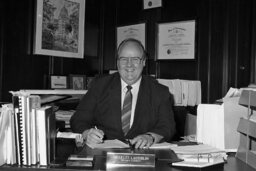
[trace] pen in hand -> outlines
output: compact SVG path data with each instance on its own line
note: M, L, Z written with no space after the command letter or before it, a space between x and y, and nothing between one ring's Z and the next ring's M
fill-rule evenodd
M99 133L97 135L101 140L102 141L103 140L104 132L103 131L98 129L97 126L94 126L95 130Z
M135 145L131 143L129 139L126 139L126 141L128 144L130 149L133 150L135 149Z

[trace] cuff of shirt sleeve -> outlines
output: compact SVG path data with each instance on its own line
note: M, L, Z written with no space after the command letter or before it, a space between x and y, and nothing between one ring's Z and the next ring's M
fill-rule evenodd
M153 140L153 143L157 143L161 141L163 138L163 136L152 132L148 132L147 134L146 132L147 135L152 136Z

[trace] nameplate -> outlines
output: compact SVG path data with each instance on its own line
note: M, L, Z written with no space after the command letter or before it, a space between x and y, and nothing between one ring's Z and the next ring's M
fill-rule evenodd
M107 154L107 158L106 162L107 168L120 167L155 167L155 154L147 154L129 153L120 153L108 152Z

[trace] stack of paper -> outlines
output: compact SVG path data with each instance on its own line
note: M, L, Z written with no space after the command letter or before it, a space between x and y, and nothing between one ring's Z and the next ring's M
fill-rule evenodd
M192 80L171 79L157 79L159 83L164 85L168 87L171 94L172 93L173 94L176 107L177 106L194 106L200 104L201 104L201 83L200 81Z
M163 143L158 143L154 144L148 148L153 149L171 149L172 147L176 147L177 145L178 144L173 144L165 142L161 142Z
M65 121L65 128L70 128L70 119L75 112L74 110L59 110L55 112L56 116L56 120Z
M173 166L195 167L205 167L218 164L224 163L225 159L226 161L227 156L225 151L218 149L208 145L200 144L199 145L179 146L170 148L178 155L179 159L183 159L183 161L175 163L173 163Z
M91 144L87 143L88 146L93 149L96 148L96 149L111 148L129 148L129 145L125 143L124 143L121 141L116 139L114 140L106 140L102 143L96 144Z

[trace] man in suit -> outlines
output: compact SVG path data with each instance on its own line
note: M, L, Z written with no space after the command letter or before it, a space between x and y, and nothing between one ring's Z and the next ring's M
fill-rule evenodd
M70 121L73 132L82 133L84 139L89 143L100 143L104 141L104 139L116 139L125 140L129 139L131 143L135 145L135 148L146 148L162 140L167 141L171 139L175 132L175 123L172 108L172 99L170 94L168 88L160 84L154 79L148 76L142 75L142 72L146 62L144 47L138 40L132 39L125 39L119 46L117 50L117 63L118 73L116 73L97 78L93 81L91 87L81 101Z

